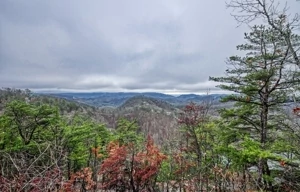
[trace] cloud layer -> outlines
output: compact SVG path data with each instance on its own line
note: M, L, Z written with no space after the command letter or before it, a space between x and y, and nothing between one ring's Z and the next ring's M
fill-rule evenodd
M246 29L242 27L236 29L236 23L230 15L230 10L225 9L225 3L217 0L206 1L200 0L181 1L177 0L162 0L142 1L138 0L118 1L114 0L110 1L76 1L72 0L66 1L53 0L49 1L30 0L26 1L15 1L1 0L0 8L0 86L37 89L59 89L103 91L141 91L178 92L200 92L209 88L213 89L215 85L208 81L208 76L217 76L222 75L226 68L224 61L228 56L236 53L235 46L243 42L243 33Z

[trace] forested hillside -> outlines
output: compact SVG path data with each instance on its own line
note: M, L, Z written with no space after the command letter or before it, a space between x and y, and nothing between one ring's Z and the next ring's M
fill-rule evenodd
M245 132L236 131L226 120L212 115L213 107L208 101L199 105L191 103L181 110L174 108L167 103L163 103L143 97L132 98L118 109L118 118L109 119L114 122L114 127L108 127L96 117L106 118L103 110L55 98L35 95L28 90L1 89L1 116L0 120L1 138L0 149L1 157L1 191L77 191L81 190L94 191L102 190L157 191L180 190L200 191L204 189L217 189L222 191L243 190L255 188L254 175L257 160L261 157L268 158L268 164L274 189L281 190L285 187L297 189L299 173L298 146L300 131L297 125L284 130L278 129L272 132L273 142L271 150L261 150L258 142L252 139L258 138L254 133L249 135ZM285 108L285 113L279 113L295 123L298 117L298 108ZM113 114L113 109L107 110L105 115L109 116ZM170 112L163 118L162 114L167 112L162 110L176 111ZM155 130L156 124L162 128ZM174 126L168 127L172 121Z
M227 67L224 76L209 77L210 81L218 84L218 88L231 94L220 96L222 105L216 105L219 101L205 99L200 101L192 94L178 97L186 101L194 101L183 106L165 102L174 98L161 94L155 94L162 99L141 95L117 98L117 105L108 108L106 104L100 106L97 99L91 97L84 102L67 94L61 98L33 93L29 90L9 89L0 89L0 192L36 192L45 191L68 192L91 191L142 192L241 192L300 192L300 106L299 102L300 68L300 55L299 16L291 17L286 7L282 8L273 1L255 0L232 0L227 3L228 8L235 10L232 14L239 24L246 24L250 30L244 33L244 43L237 46L237 55L229 56L226 61ZM256 24L257 18L262 19L260 25ZM108 95L107 103L111 102Z

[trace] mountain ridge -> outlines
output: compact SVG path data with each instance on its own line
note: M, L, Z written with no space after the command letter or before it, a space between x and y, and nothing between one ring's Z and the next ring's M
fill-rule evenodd
M218 101L227 94L207 94L203 95L191 94L184 94L176 96L162 93L154 92L146 92L142 93L136 92L97 92L85 93L67 92L65 93L38 93L36 94L49 95L75 101L98 107L119 107L123 105L127 100L133 97L140 96L161 100L177 107L179 106L183 106L191 102L200 103L208 100L218 104Z

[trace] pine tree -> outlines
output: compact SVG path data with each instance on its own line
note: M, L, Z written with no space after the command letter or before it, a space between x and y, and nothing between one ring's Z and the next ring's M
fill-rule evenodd
M228 59L227 63L229 66L224 77L210 77L210 80L222 83L219 87L224 90L236 92L222 100L225 102L232 101L236 102L234 108L221 110L221 116L227 119L229 124L232 129L236 130L236 136L240 135L242 139L246 135L254 141L259 141L261 153L257 153L258 157L256 164L258 168L258 180L259 186L265 190L273 190L272 182L265 178L270 178L271 174L269 167L267 163L268 159L265 152L269 150L275 138L273 137L279 127L277 123L280 118L279 112L281 107L298 87L300 80L300 71L293 61L293 55L283 36L276 30L262 26L254 26L250 33L245 33L245 39L247 43L237 46L238 50L248 52L243 56L233 56ZM300 44L300 40L299 35L291 34L291 41L294 47L299 48Z

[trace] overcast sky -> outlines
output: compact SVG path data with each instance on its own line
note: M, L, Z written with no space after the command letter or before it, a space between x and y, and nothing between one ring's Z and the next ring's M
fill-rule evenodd
M243 33L248 31L245 26L237 28L237 24L222 0L104 0L85 1L63 0L0 0L0 87L30 88L36 90L116 91L155 91L167 93L197 93L205 91L209 88L214 89L215 84L208 81L208 76L218 76L223 75L226 68L224 61L228 57L236 53L236 45L243 43ZM292 9L300 11L300 3L295 0L289 0Z

